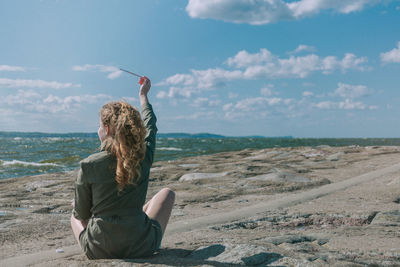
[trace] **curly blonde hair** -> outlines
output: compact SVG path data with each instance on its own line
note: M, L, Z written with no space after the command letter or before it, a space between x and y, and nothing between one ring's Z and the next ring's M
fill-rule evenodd
M144 158L146 150L145 141L146 129L140 116L138 110L131 105L123 101L118 102L109 102L102 107L100 113L100 120L104 126L109 126L109 132L108 137L104 140L105 144L105 149L110 152L116 157L117 161L115 180L116 180L119 191L122 191L125 186L129 184L133 184L136 185L140 179L140 163Z

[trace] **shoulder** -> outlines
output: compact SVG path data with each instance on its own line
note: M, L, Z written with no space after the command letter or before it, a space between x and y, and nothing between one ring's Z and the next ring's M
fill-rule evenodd
M112 156L112 155L105 151L102 151L91 155L84 159L79 163L82 165L94 165L103 163L103 162L111 160Z
M93 154L86 158L81 161L80 164L82 175L86 178L84 179L93 182L93 178L97 180L103 176L107 176L115 172L116 158L109 153L104 151L97 153Z

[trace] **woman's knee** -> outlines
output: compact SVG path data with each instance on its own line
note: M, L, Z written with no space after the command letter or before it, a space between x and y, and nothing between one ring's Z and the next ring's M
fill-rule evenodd
M175 200L175 192L169 188L164 188L160 190L159 194L161 194L166 201L170 202L174 202Z

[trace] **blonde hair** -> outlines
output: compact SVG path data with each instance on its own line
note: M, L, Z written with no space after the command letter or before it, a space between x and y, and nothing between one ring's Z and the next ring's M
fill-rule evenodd
M144 158L146 150L145 142L146 128L145 128L139 112L131 105L123 101L119 102L110 102L101 107L100 116L101 121L104 126L109 126L109 130L108 137L104 140L105 144L105 149L110 152L116 157L117 161L115 180L116 180L119 191L122 191L125 186L129 184L133 184L136 185L140 179L140 163Z

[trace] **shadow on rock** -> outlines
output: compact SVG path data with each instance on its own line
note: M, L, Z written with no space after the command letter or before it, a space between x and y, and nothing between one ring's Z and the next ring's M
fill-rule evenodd
M193 251L184 249L162 249L155 255L149 258L135 259L126 259L125 262L138 263L163 264L173 266L193 266L206 265L219 267L220 266L249 266L254 265L261 266L265 266L283 257L280 254L269 252L268 253L266 248L251 245L217 244L213 244L213 245L201 247Z

